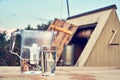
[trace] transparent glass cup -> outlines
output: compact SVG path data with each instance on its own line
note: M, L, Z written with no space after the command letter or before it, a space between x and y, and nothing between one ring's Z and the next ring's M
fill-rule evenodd
M45 76L54 76L55 75L56 65L56 50L57 50L56 46L42 46L41 55L41 61L42 75Z

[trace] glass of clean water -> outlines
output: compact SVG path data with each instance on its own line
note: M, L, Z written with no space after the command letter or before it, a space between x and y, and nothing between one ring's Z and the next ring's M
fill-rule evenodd
M54 76L55 75L56 65L56 50L57 50L56 46L42 46L41 55L41 61L42 75L45 76Z

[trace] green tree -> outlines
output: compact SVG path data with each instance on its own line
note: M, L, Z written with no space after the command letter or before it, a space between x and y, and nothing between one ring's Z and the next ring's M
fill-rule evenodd
M31 27L33 26L29 25L24 29L27 30L47 30L50 25L50 24L54 21L50 20L46 23L42 23L41 25L39 24L35 27L37 28L33 28Z
M0 66L16 66L20 65L20 61L18 57L17 56L10 53L9 50L9 46L10 40L7 41L5 37L6 37L6 32L2 32L4 33L0 33ZM17 39L19 39L18 41L21 41L20 40L19 38L17 36ZM18 44L16 45L19 45L19 42L16 43ZM16 50L19 51L21 50Z
M24 29L27 30L33 30L33 28L31 28L31 25L28 25L28 27Z
M6 55L5 52L5 48L6 44L5 35L6 35L4 31L3 33L0 33L0 66L3 65L7 65L7 63L5 59Z
M47 24L43 23L40 25L38 23L37 27L37 30L47 30L50 25L50 24L54 21L50 20L46 23Z

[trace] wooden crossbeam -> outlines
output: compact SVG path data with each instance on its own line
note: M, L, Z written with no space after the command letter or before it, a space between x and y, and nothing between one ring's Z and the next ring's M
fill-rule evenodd
M73 35L73 32L68 30L61 27L58 27L54 25L53 25L50 27L58 30L61 31L70 35Z

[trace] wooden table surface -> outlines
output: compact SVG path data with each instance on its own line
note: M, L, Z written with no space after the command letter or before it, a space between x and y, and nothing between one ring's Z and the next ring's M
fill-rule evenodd
M71 67L73 66L69 67L66 66L62 67L57 67L56 73L55 76L43 76L39 74L21 74L20 71L20 67L16 67L12 66L11 67L5 66L7 67L1 66L0 67L0 80L120 80L120 67Z

